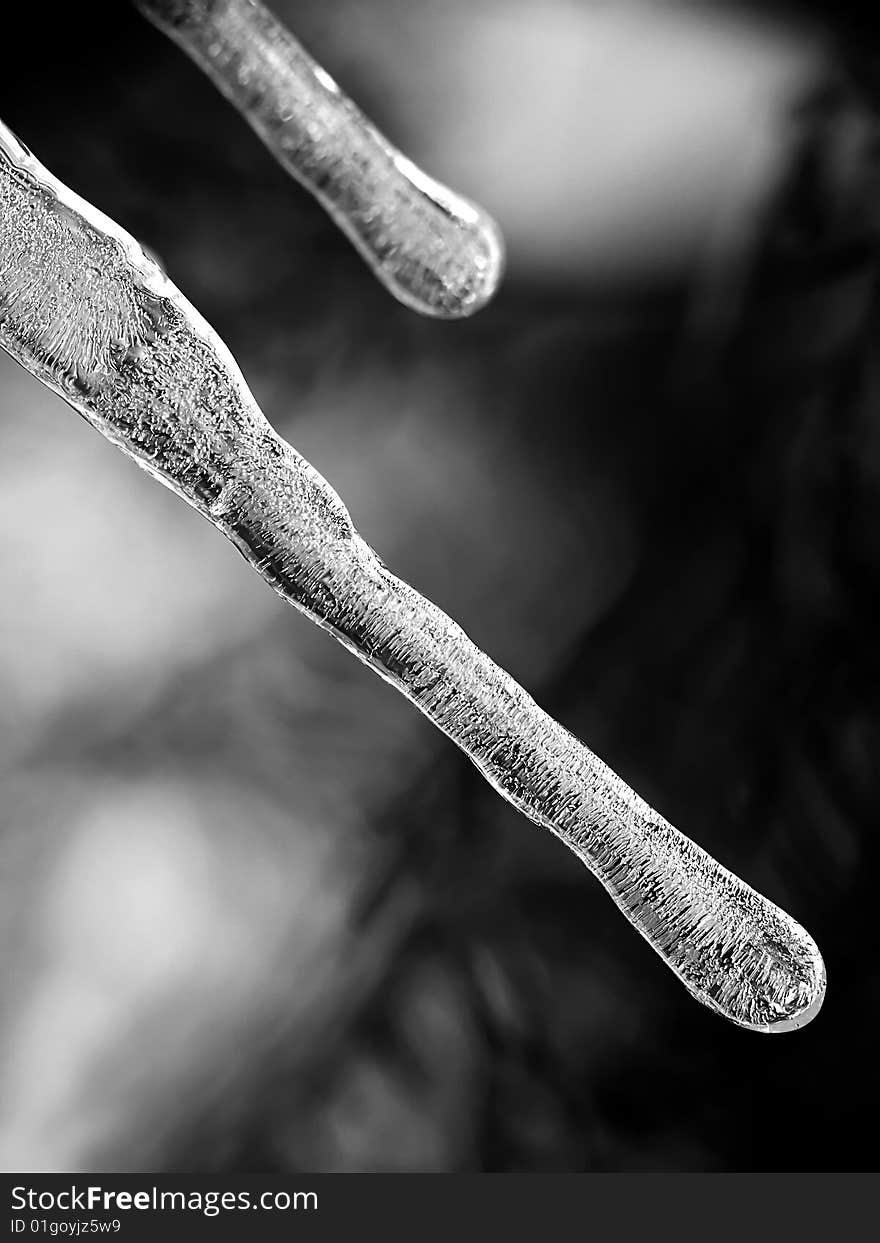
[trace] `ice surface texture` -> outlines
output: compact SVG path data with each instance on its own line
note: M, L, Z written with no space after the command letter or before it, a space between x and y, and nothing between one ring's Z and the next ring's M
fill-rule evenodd
M274 432L257 406L226 346L131 237L56 180L0 125L0 345L137 462L185 499L231 539L268 583L406 695L469 756L493 786L534 822L554 832L589 866L628 918L699 1001L743 1027L761 1031L792 1030L813 1018L822 1001L826 976L818 949L805 930L668 824L471 642L454 622L389 571L356 532L344 504L323 478Z
M503 247L498 227L480 208L429 178L389 144L281 23L256 0L135 0L136 6L187 53L243 115L283 167L313 193L396 298L420 312L444 318L459 318L479 310L494 294L503 269Z

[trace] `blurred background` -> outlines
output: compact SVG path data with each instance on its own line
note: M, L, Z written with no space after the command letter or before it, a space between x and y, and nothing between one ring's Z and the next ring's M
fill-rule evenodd
M504 805L463 757L403 699L267 590L227 543L4 356L0 369L0 1148L5 1170L306 1171L735 1171L876 1169L878 938L876 907L880 757L875 611L880 575L880 343L875 300L880 29L840 4L750 5L579 0L273 0L274 9L394 141L429 172L489 207L509 240L509 275L495 304L466 324L424 321L392 301L329 221L184 56L120 0L113 4L21 10L19 50L5 61L0 114L57 176L140 238L231 347L267 416L340 491L364 537L669 819L810 928L825 954L830 984L824 1012L802 1033L769 1039L734 1029L691 1001L571 853Z

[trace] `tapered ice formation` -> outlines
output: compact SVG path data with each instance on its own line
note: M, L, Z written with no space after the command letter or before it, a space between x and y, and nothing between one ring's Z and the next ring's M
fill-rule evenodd
M653 811L591 752L545 713L442 612L393 575L358 535L341 500L319 474L269 427L225 345L128 234L59 183L0 125L0 345L154 476L177 492L230 538L268 583L405 694L472 759L493 786L534 822L555 832L593 871L625 914L699 1001L744 1027L762 1031L787 1031L809 1022L821 1006L826 979L815 942L790 917L726 870Z
M447 319L468 316L483 307L497 289L503 266L503 246L498 228L483 210L428 177L389 144L291 34L258 0L133 0L138 8L160 29L170 36L201 68L240 111L283 167L315 195L393 295L417 311Z

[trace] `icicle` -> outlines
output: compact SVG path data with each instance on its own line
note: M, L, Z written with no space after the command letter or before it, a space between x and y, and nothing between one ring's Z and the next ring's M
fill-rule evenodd
M154 476L177 492L231 539L268 583L401 691L466 753L498 791L534 822L555 833L589 866L627 917L698 1000L739 1025L759 1031L789 1031L816 1015L824 995L825 973L818 949L805 930L668 824L591 752L551 718L448 617L391 573L358 535L341 500L323 478L273 431L260 411L228 349L131 236L56 181L4 126L0 130L0 345Z
M258 0L134 0L138 8L190 56L243 115L283 167L314 194L394 296L419 312L447 319L471 315L485 305L497 288L503 268L503 245L497 225L480 208L429 178L389 144L281 23Z

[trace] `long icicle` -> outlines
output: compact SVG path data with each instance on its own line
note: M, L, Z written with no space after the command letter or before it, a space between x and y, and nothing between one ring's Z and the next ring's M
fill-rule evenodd
M226 346L129 234L54 179L5 127L0 126L0 345L129 456L186 500L228 537L270 585L401 691L467 754L494 787L529 818L554 832L588 865L623 912L698 1001L743 1027L770 1033L797 1029L816 1015L824 997L825 971L816 943L795 921L667 823L586 747L550 717L445 614L396 577L358 535L342 502L325 480L269 427Z

